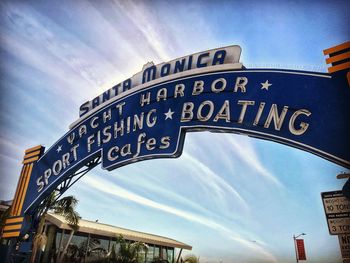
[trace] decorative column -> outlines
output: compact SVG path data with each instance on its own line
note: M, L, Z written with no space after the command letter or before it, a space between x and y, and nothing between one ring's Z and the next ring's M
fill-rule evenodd
M22 164L23 164L17 187L11 208L10 215L5 221L5 225L1 234L1 238L16 238L20 236L21 232L24 222L24 215L23 206L26 196L29 183L32 173L34 165L44 152L44 147L40 145L35 147L25 150L25 153Z

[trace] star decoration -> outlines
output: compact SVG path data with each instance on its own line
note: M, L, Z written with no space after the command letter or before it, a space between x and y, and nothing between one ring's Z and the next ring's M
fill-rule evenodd
M272 84L269 83L267 79L264 83L261 83L262 86L261 89L265 89L268 90L268 89Z
M166 117L165 116L165 120L170 119L172 119L172 115L174 114L174 111L171 111L171 108L169 108L168 112L164 113Z
M62 145L59 145L56 150L58 154L61 150L62 152Z

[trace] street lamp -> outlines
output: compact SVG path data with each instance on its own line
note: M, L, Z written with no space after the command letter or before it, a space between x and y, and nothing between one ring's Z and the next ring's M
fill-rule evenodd
M296 262L298 263L299 262L297 248L296 239L301 236L306 235L305 233L302 233L296 236L294 235L293 234L294 244L296 256Z
M342 173L337 175L336 178L339 179L347 179L347 180L342 189L342 194L348 199L350 199L350 173L343 173L345 172Z
M350 173L346 173L344 172L339 174L335 177L338 179L345 179L350 178Z

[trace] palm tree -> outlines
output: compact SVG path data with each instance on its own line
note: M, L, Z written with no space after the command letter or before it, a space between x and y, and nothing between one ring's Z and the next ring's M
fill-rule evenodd
M110 258L110 262L121 263L138 263L144 261L144 259L139 258L139 253L143 251L145 251L147 255L148 246L145 244L141 242L128 242L121 236L123 235L119 235L117 238L117 242L119 243L120 247L118 253L115 254L117 255L113 255L113 260L111 256Z
M75 210L76 204L77 206L78 200L73 196L69 196L62 198L58 200L57 197L58 193L54 190L43 202L39 209L37 214L40 219L36 234L35 235L33 241L33 248L32 252L31 263L34 263L36 258L38 249L43 248L47 242L47 238L44 230L45 220L45 215L50 211L62 215L68 223L72 226L73 230L77 228L79 220L79 214ZM68 240L69 245L70 240Z

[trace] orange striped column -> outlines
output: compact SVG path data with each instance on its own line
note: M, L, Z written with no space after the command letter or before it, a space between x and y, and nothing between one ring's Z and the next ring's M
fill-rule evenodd
M332 73L344 70L350 69L350 41L341 44L324 50L323 52L324 54L329 56L330 57L326 58L326 63L331 65L332 66L328 68L328 73ZM349 82L349 73L347 76Z
M25 152L24 158L22 163L23 165L17 186L10 213L10 217L6 219L4 228L1 234L1 238L11 238L18 237L23 224L24 219L22 210L24 201L26 196L28 187L34 164L40 158L44 151L44 147L40 145L29 149L28 148Z

